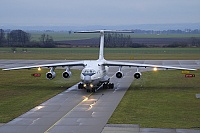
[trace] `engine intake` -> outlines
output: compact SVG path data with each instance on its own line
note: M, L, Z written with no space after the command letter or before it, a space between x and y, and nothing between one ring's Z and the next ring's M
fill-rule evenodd
M50 80L54 79L56 77L56 73L54 72L50 72L46 73L46 78Z
M118 78L122 78L123 77L123 73L120 71L119 70L116 74L117 79Z
M64 71L62 74L62 76L64 79L69 78L70 78L72 74L71 71Z
M138 79L142 77L140 76L143 75L139 72L135 72L134 74L134 78Z

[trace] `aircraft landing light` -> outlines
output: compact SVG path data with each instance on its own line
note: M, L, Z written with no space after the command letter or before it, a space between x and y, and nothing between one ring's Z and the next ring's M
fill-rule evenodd
M38 71L41 71L41 67L38 67Z
M153 71L157 71L158 70L155 66L153 69Z
M85 84L82 86L86 87L88 85Z
M93 84L90 84L90 87L93 88Z

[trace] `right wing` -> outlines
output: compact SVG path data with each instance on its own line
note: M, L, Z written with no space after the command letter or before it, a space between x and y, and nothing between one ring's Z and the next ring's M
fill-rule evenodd
M60 63L46 64L39 65L27 66L19 67L7 68L3 69L4 71L11 70L27 69L35 68L48 67L46 68L54 67L58 67L73 66L85 66L84 61L73 61L75 62L70 62Z
M177 67L171 66L157 65L150 64L146 64L134 63L124 62L110 61L105 61L103 65L106 66L122 66L137 67L143 67L147 68L145 67L158 68L170 69L185 70L189 70L193 71L197 69L189 68Z

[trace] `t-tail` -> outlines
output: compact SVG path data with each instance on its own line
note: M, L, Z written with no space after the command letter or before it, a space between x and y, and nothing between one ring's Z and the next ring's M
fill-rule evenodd
M104 34L107 33L135 33L133 31L127 30L117 31L119 30L96 30L94 31L83 31L73 32L76 33L100 33L100 46L99 55L99 59L97 60L104 60Z

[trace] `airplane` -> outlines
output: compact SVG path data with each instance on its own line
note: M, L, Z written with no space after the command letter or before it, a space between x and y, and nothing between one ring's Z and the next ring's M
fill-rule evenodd
M139 67L145 67L143 68L149 67L154 68L155 71L157 68L170 69L186 70L190 70L192 71L197 69L178 67L169 66L157 65L147 64L133 63L127 62L109 61L104 59L104 37L105 33L115 33L113 32L120 33L133 33L133 31L128 31L108 30L96 30L94 31L78 31L73 33L100 33L100 41L99 58L96 60L88 60L76 61L61 63L46 64L40 65L27 66L21 67L7 68L3 69L4 71L11 70L27 69L36 68L40 69L44 67L50 68L50 71L46 73L46 78L50 80L54 79L56 77L55 68L58 67L64 67L65 71L61 74L64 79L69 79L72 75L70 68L74 66L81 66L83 67L82 71L80 75L81 82L78 85L78 89L86 89L87 92L94 92L98 90L98 88L112 89L114 88L114 84L110 82L110 78L108 75L109 67L112 66L118 66L119 70L115 73L115 76L120 79L121 77L122 79L124 75L122 71L122 67L135 67L136 71L133 75L135 79L139 79L143 75L139 71Z

